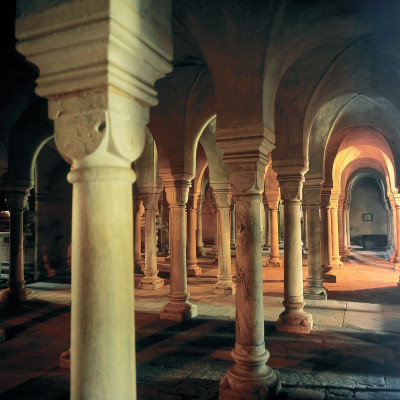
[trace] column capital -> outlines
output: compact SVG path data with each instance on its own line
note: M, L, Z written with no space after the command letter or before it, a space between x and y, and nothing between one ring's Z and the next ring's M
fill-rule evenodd
M235 195L257 194L261 193L264 187L264 178L265 168L269 161L268 156L274 146L275 139L274 134L262 125L256 125L252 126L245 126L225 128L216 127L216 143L224 152L223 160L227 165L233 189Z
M166 196L167 200L171 208L172 207L178 207L185 206L188 201L189 190L190 186L190 181L179 180L177 181L164 181Z
M188 209L196 210L198 205L199 193L189 192L187 206Z
M95 2L85 0L67 2L23 16L16 21L17 48L28 60L39 67L40 75L37 81L36 94L48 98L49 118L54 119L54 131L57 148L64 158L77 168L99 165L127 166L140 155L144 145L144 128L149 119L149 106L157 104L156 93L153 87L155 81L173 69L168 61L172 58L172 47L170 41L170 27L162 21L162 14L169 15L171 6L170 1L165 1L161 7L154 7L158 12L148 12L153 0L143 8L138 0L110 0Z
M229 208L231 204L232 198L232 194L230 190L230 184L212 184L213 193L217 207L220 208Z
M320 197L320 201L321 207L330 208L331 206L331 199L332 187L330 186L325 186L323 185L321 190Z
M319 207L320 201L320 197L322 180L320 178L317 178L313 179L306 179L303 185L303 188L304 198L307 205L318 205Z
M18 180L13 181L4 181L1 186L3 192L6 198L7 204L10 210L17 211L22 211L26 205L26 203L29 193L33 186L33 182L24 180L25 181Z
M296 175L278 175L278 180L280 185L280 189L281 197L284 202L289 201L302 201L302 184L304 180L304 176L300 174Z

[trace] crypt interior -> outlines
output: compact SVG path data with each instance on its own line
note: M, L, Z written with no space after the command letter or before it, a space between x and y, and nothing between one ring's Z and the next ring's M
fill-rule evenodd
M354 400L400 399L400 173L400 3L395 0L217 0L7 0L1 10L0 165L0 355L0 395L2 399L231 399L299 399Z

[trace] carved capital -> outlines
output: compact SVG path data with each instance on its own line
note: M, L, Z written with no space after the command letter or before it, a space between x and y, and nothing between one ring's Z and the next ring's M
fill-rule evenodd
M187 205L187 209L196 210L197 208L198 203L199 193L195 193L191 192L193 193L189 193Z
M232 194L230 190L230 185L223 185L226 187L221 186L219 187L213 187L213 193L215 200L218 209L223 208L229 208L231 204L232 198Z
M190 184L190 181L180 180L174 181L164 181L167 202L169 203L170 207L180 207L185 206L188 201L188 197Z
M33 186L33 182L29 181L21 181L7 182L8 181L2 183L2 190L6 198L7 204L11 211L22 211L26 205L26 203L29 193Z
M306 179L303 185L304 200L308 206L309 205L319 206L320 202L321 184L321 180L322 179L319 178L315 179Z

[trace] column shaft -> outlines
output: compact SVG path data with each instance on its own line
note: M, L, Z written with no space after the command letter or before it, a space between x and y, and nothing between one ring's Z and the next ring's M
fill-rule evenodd
M197 203L197 195L191 193L189 197L187 208L187 272L188 276L192 276L201 274L202 272L201 268L198 265L198 261L196 257L197 254L196 249L196 245L197 211L196 207Z
M143 201L145 209L145 264L144 275L137 288L154 290L164 286L164 280L158 277L157 260L156 231L156 216L159 193L158 192L150 194L143 194Z
M279 241L278 218L278 203L274 204L269 204L270 214L270 255L269 259L266 264L267 267L280 267L281 263L279 249Z
M339 248L338 225L338 213L337 200L335 200L334 203L333 207L331 207L331 226L332 232L331 236L332 240L332 263L334 267L338 267L343 268L343 264L340 260Z
M189 183L175 186L174 184L166 185L166 190L167 200L170 206L169 232L170 236L170 284L169 303L161 310L160 318L178 321L190 320L197 315L197 306L188 301L190 294L187 290L186 249L185 222L185 208L188 198L188 193Z
M262 283L262 257L260 243L260 213L259 209L260 195L254 194L235 196L237 228L236 234L237 258L237 288L236 311L236 341L232 356L235 362L229 369L225 377L220 383L220 400L252 398L272 398L279 389L279 385L277 375L266 363L269 357L269 352L265 349L264 332L263 294ZM250 392L261 393L261 388L265 397L248 397Z
M204 256L205 252L204 252L203 231L203 212L202 212L204 204L204 200L199 195L197 210L197 219L196 240L196 252L197 256Z
M97 398L113 398L118 392L118 399L135 399L135 361L133 262L132 189L134 174L130 168L114 167L94 167L92 168L77 168L68 174L68 179L73 185L72 246L71 327L71 399Z
M285 310L280 316L277 322L277 330L281 331L299 333L309 333L313 325L312 317L303 311L304 304L303 291L302 252L301 239L301 225L300 194L295 198L293 198L293 185L299 184L299 193L301 192L301 182L281 181L278 174L284 210L284 299L283 303ZM286 191L290 194L286 197Z
M235 249L236 247L236 227L235 229L236 221L236 207L235 203L232 203L230 208L231 212L231 221L230 225L231 233L230 241L231 245L231 249Z
M142 272L142 264L143 266L141 255L141 228L140 224L141 222L140 201L141 201L138 195L133 195L133 207L134 229L134 271L138 273Z

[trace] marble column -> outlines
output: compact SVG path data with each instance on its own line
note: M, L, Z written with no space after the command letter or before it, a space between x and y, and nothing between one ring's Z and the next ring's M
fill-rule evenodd
M219 253L218 262L218 276L217 274L218 281L213 287L212 292L217 294L232 295L236 293L236 284L232 281L231 262L230 235L230 212L231 196L230 188L223 185L213 184L213 191L218 211L219 218L218 231L219 240L218 255Z
M197 211L197 219L196 240L196 252L197 256L202 257L206 256L205 255L204 245L203 238L203 209L205 200L202 196L201 193L198 198Z
M307 205L304 201L302 210L303 214L303 218L302 235L302 241L303 245L302 246L303 253L306 254L308 251L308 232L307 228L308 220Z
M321 257L323 276L324 281L332 283L336 281L336 276L327 273L332 270L333 266L332 261L332 232L331 223L330 200L330 191L326 191L322 190L320 199L321 227Z
M230 241L231 248L232 250L236 249L236 231L235 227L236 223L236 206L234 202L233 201L230 207L230 214L231 218L230 227L231 232Z
M145 212L145 261L144 276L138 285L139 289L155 290L164 286L164 279L162 279L158 276L157 261L156 229L156 214L158 207L158 201L160 192L160 188L154 188L153 190L141 191Z
M302 246L301 243L301 209L302 189L304 177L304 168L299 171L292 167L276 167L277 174L277 178L279 182L284 211L284 299L283 303L285 310L281 313L277 322L276 329L279 331L295 333L308 333L311 331L313 324L312 316L303 310L305 304L303 294ZM279 172L281 168L285 171L285 175Z
M350 211L351 201L347 200L346 205L346 228L347 242L347 246L346 251L347 255L350 255L351 247L351 234L350 215Z
M331 216L331 224L332 256L332 263L333 267L339 268L343 268L343 264L340 260L339 248L338 225L338 194L334 193L331 198L331 210L330 208Z
M137 193L133 195L133 208L134 230L134 273L142 273L142 264L143 266L141 255L141 212L140 207L141 199L140 195Z
M265 250L268 250L270 247L270 230L269 213L269 209L267 200L264 197L263 200L264 211L265 225L265 241L263 246Z
M10 215L10 238L9 247L10 251L9 260L9 278L7 283L8 287L2 294L0 301L8 306L16 306L28 299L30 292L25 286L24 271L24 246L23 223L23 215L30 189L32 188L32 182L28 181L17 181L13 182L6 182L2 185L2 189L8 204Z
M235 128L216 128L217 143L224 149L224 160L227 164L236 206L236 259L237 263L236 286L236 336L235 347L231 352L234 363L228 370L225 377L220 383L219 400L257 399L271 399L275 398L280 388L280 381L279 374L266 364L269 358L269 353L265 346L263 300L262 259L262 249L260 245L260 208L261 192L263 188L265 167L268 161L267 153L272 148L272 144L264 137L264 127L257 127ZM241 152L240 157L236 157L237 151L244 148L251 152L246 159ZM260 136L260 141L253 139ZM218 142L219 137L224 139ZM232 138L226 141L226 137ZM264 144L259 147L260 142Z
M136 398L135 335L134 308L132 184L136 176L130 165L142 153L144 142L144 130L149 121L149 106L157 104L154 82L173 69L168 60L172 59L171 33L169 24L160 25L159 20L168 21L171 14L171 4L167 2L154 13L155 2L150 1L144 11L137 3L124 0L110 0L105 2L81 1L60 2L54 7L46 8L41 4L36 13L22 15L16 22L16 36L23 40L17 46L18 50L38 66L40 73L35 90L38 95L48 99L49 118L54 120L55 142L58 150L75 168L67 176L73 186L71 255L72 259L71 305L71 399L108 399L131 400ZM138 21L133 30L125 21Z
M187 205L187 275L190 276L200 275L202 273L202 269L198 265L196 246L197 211L196 207L198 202L198 194L194 193L190 193Z
M339 250L340 260L342 261L346 261L347 259L347 255L345 251L345 209L344 211L345 205L345 200L344 196L339 196L338 209L338 230Z
M304 188L304 194L306 202L307 220L308 252L308 270L307 285L304 289L304 299L323 300L327 300L327 292L326 288L322 286L323 279L322 279L321 256L320 225L319 209L320 195L320 180L314 180L310 179L306 181Z
M197 316L197 306L189 302L189 298L190 294L187 290L186 240L185 229L185 208L188 198L190 184L190 180L167 180L167 177L163 177L165 186L166 196L170 209L169 229L170 235L170 283L169 302L162 310L160 314L160 318L176 321L187 321Z
M278 215L279 197L272 200L268 199L269 212L270 216L270 254L269 258L266 263L266 267L279 267L283 264L280 258L279 247L279 242L278 219Z

